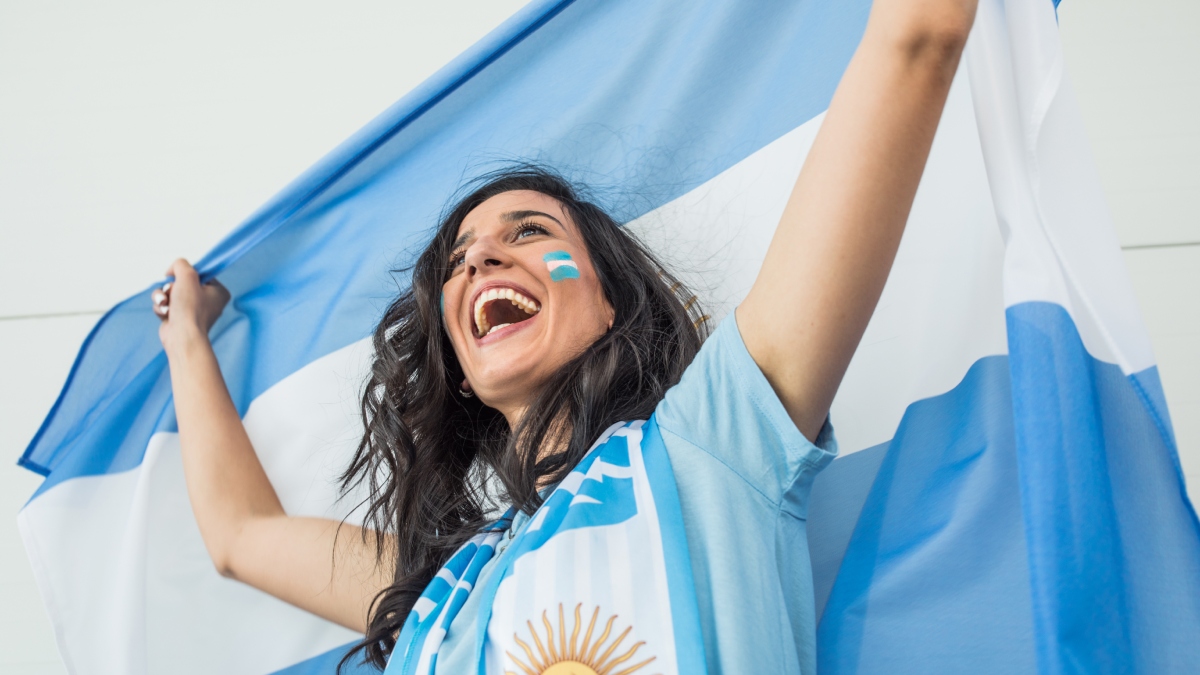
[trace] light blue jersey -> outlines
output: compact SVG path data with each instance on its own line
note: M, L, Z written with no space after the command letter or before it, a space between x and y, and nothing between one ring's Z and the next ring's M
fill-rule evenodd
M678 489L709 671L716 673L815 673L815 614L805 521L812 478L836 455L836 443L828 423L814 445L800 433L746 349L732 314L709 338L677 386L672 388L655 412ZM473 673L477 666L476 626L482 594L471 592L445 637L437 657L436 673ZM527 528L530 518L520 513L496 548L498 553L479 574L479 585L486 584L504 548Z
M678 487L710 672L729 673L815 673L815 612L806 528L808 498L814 476L835 457L837 444L827 423L813 445L799 431L746 349L732 313L712 334L677 386L671 389L655 413L671 462Z

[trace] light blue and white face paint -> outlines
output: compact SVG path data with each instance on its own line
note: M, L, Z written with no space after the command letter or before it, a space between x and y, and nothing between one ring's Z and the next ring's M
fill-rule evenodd
M552 280L558 282L570 279L578 279L580 275L577 264L573 260L570 254L565 251L554 251L544 255L543 258L547 265Z

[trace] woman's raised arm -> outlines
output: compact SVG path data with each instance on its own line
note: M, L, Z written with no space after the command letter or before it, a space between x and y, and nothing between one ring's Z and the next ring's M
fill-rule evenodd
M816 437L886 282L953 78L975 15L976 0L875 0L862 40L834 95L824 121L796 183L756 281L735 315L747 348L802 433L811 440Z
M155 292L155 306L161 318L160 337L168 357L187 488L196 520L208 551L219 572L353 630L365 632L370 604L377 593L392 582L393 569L376 563L375 533L353 526L318 518L289 517L285 512L256 455L226 387L207 335L230 296L218 283L201 284L195 270L185 260L177 260L167 272L175 278L168 294Z

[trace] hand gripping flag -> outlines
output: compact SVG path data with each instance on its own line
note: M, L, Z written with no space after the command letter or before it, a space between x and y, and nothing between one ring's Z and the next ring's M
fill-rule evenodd
M819 613L818 654L820 672L1200 672L1200 528L1184 488L1166 406L1066 80L1051 0L981 0L977 22L948 102L893 272L832 410L844 454L816 480L808 529ZM864 28L867 0L743 3L730 0L537 0L349 140L242 224L197 265L205 277L219 276L235 298L211 333L227 382L264 466L288 513L355 520L356 494L339 501L335 481L362 429L354 405L370 354L366 337L398 284L388 272L424 243L445 201L464 180L505 160L537 160L595 187L596 198L681 270L718 319L746 293L826 107ZM20 462L47 477L18 518L68 668L75 673L328 673L356 635L215 573L186 500L168 377L147 289L108 311L87 339L59 399Z

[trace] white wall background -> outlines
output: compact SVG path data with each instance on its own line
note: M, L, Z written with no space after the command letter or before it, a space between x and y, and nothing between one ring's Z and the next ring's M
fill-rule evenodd
M351 133L519 8L524 0L351 1L336 3L213 0L189 4L126 0L5 0L0 5L0 674L28 675L64 672L15 525L14 515L41 480L13 464L53 402L84 336L103 310L155 279L174 256L197 258L257 206ZM1155 349L1189 481L1200 487L1200 219L1200 131L1190 122L1200 118L1200 7L1194 0L1163 0L1152 7L1114 0L1064 0L1059 13L1069 70Z

